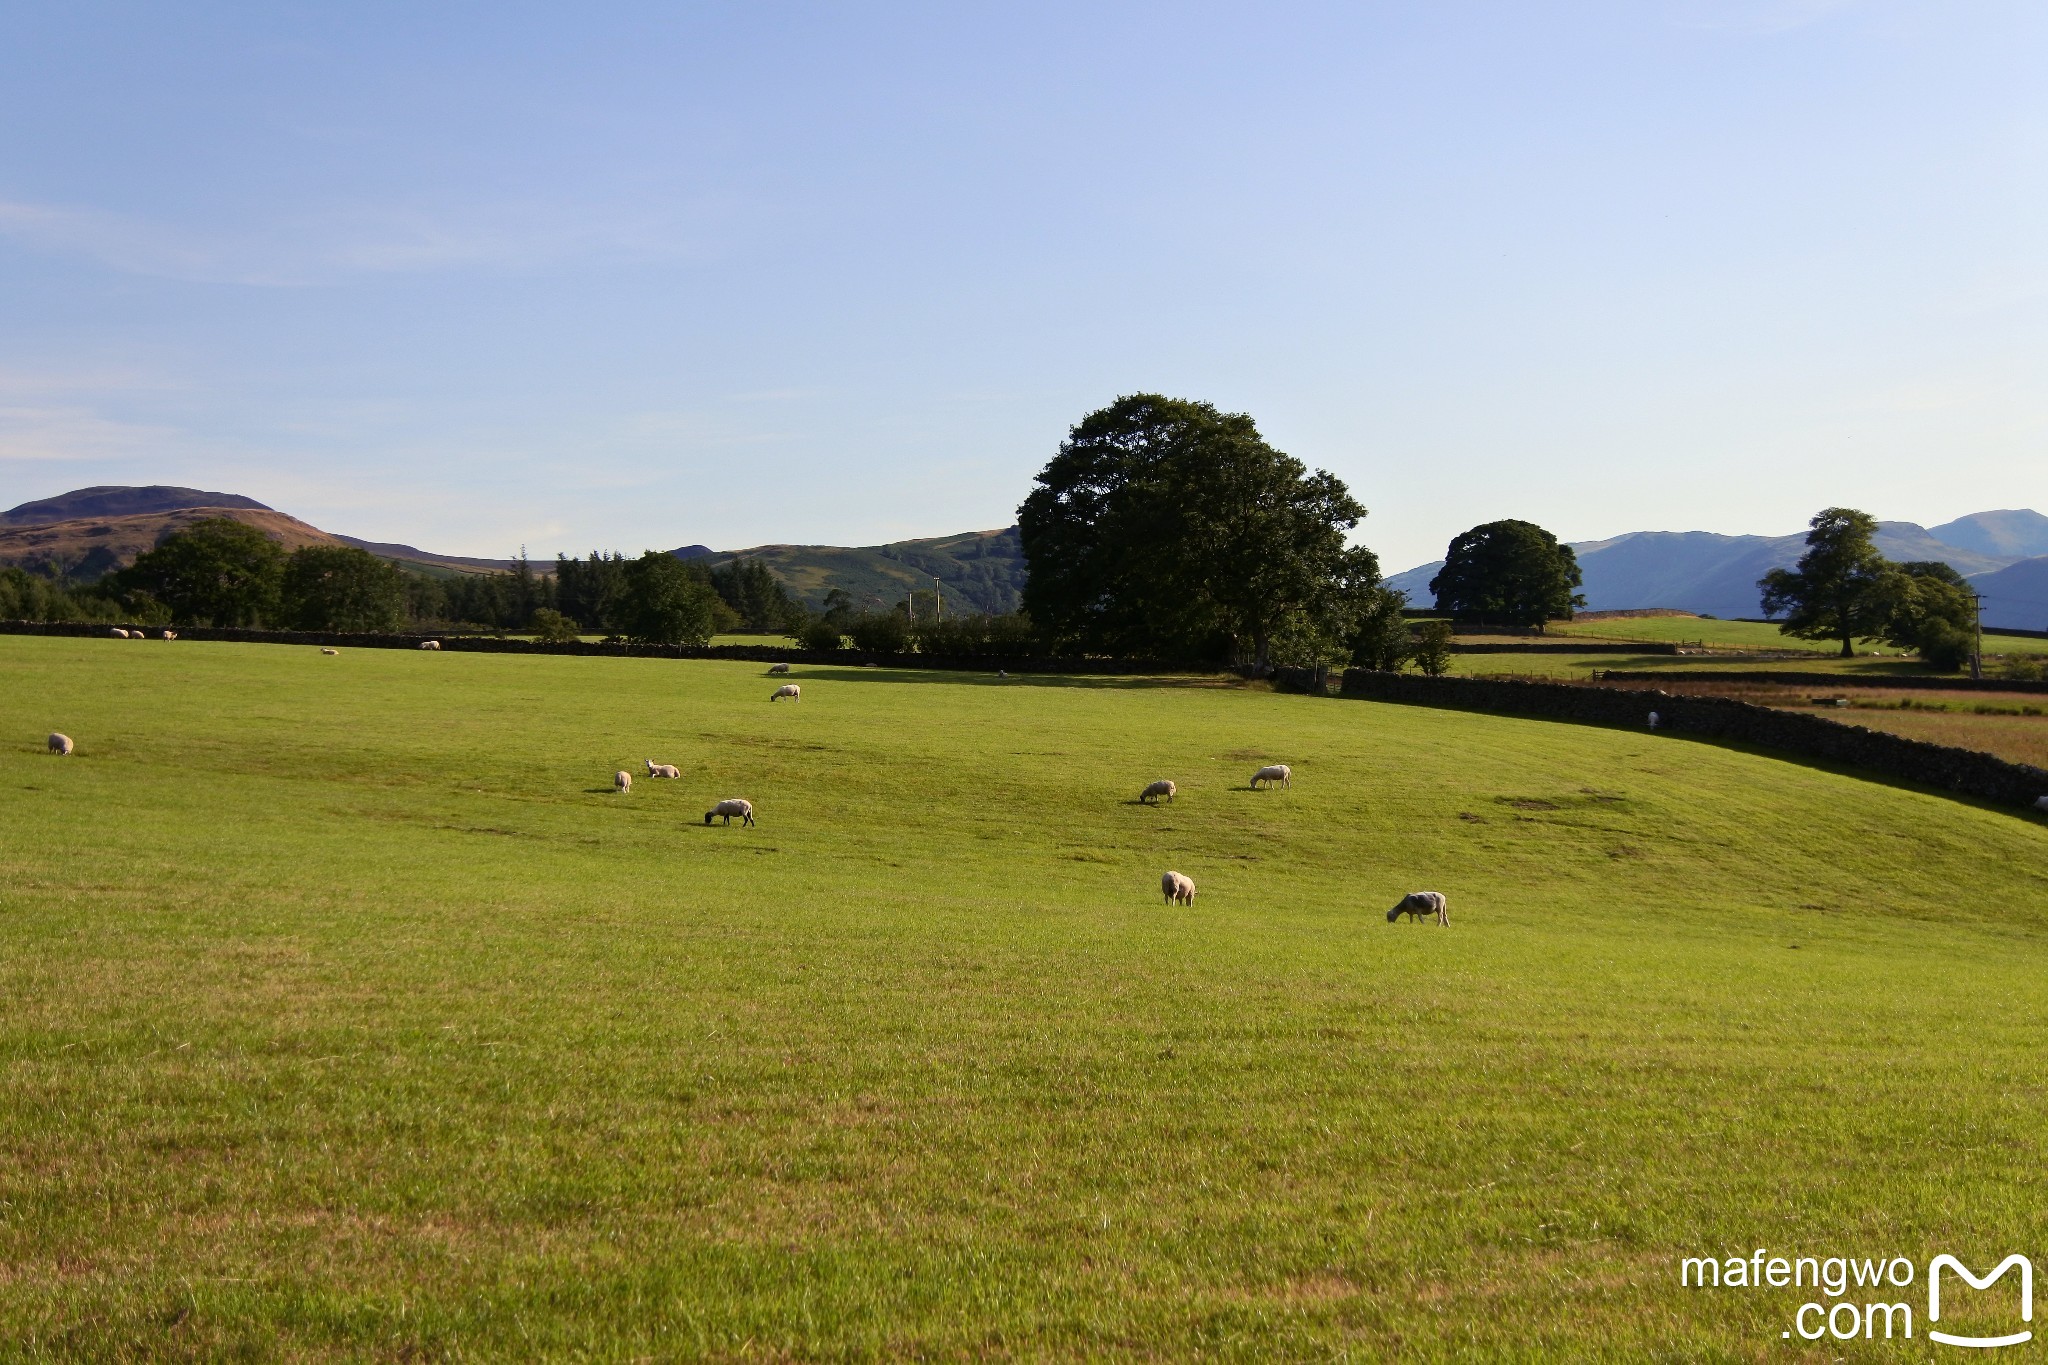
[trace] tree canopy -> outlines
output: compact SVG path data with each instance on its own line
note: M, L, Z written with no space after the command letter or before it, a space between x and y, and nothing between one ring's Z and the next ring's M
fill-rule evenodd
M303 630L387 632L403 629L407 613L407 586L404 575L393 566L362 549L350 546L306 546L292 553L284 565L280 594L283 618L290 627Z
M1575 593L1583 578L1573 550L1543 528L1527 521L1508 519L1480 525L1457 536L1449 546L1445 565L1429 583L1439 611L1452 616L1540 629L1549 619L1568 618L1585 600Z
M1023 609L1054 648L1175 657L1245 656L1262 665L1272 662L1276 645L1313 649L1325 640L1349 640L1362 597L1378 585L1378 563L1368 550L1347 547L1346 535L1366 514L1340 481L1268 446L1247 414L1224 414L1208 403L1138 393L1082 418L1040 475L1019 511L1020 540L1029 571Z
M618 609L623 632L638 643L700 645L707 644L716 631L719 599L706 578L666 552L650 550L624 565L624 593Z
M1883 639L1896 608L1895 587L1887 578L1895 569L1874 546L1876 520L1862 511L1838 507L1825 509L1811 518L1806 551L1793 569L1773 569L1758 581L1765 617L1785 616L1779 631L1794 638L1839 640L1842 657L1853 656L1855 639Z
M263 531L228 517L204 519L169 535L116 576L118 589L125 594L144 593L167 608L177 623L238 627L260 626L276 618L285 551Z

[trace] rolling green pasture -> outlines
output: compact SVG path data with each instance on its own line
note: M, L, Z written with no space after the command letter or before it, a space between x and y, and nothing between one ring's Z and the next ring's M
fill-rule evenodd
M1679 1289L1680 1256L1772 1254L2042 1259L2048 1142L2048 827L2037 819L1674 737L1266 692L1197 679L1061 681L799 667L804 701L773 704L758 665L0 637L0 1343L24 1360L1270 1359L1840 1359L1842 1347L1781 1338L1808 1291ZM1384 908L1417 887L1450 894L1452 926L1388 925ZM705 828L701 811L727 794L755 800L759 828ZM685 778L612 794L611 772L675 761ZM1157 878L1171 866L1200 884L1194 909L1163 908ZM1263 761L1294 764L1292 790L1244 789ZM1131 801L1157 775L1182 786L1170 807ZM52 727L78 740L70 759L41 752Z
M1545 629L1549 635L1612 642L1658 642L1665 643L1704 642L1707 646L1726 649L1793 650L1826 654L1835 652L1839 646L1825 641L1809 641L1783 635L1775 624L1677 616L1673 617L1636 617L1551 622Z
M1689 672L1751 671L1842 674L1845 679L1875 675L1927 675L1927 671L1917 660L1888 653L1885 657L1858 656L1847 660L1835 656L1817 654L1770 660L1740 659L1702 655L1587 653L1535 651L1528 652L1452 654L1451 673L1458 675L1508 674L1583 680L1595 670L1654 670L1680 677Z

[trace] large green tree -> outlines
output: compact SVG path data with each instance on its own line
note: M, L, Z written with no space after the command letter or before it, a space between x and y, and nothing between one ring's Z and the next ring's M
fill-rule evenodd
M1889 609L1883 637L1889 644L1916 651L1926 663L1945 671L1961 668L1975 649L1976 605L1974 591L1953 567L1941 561L1914 561L1895 565L1881 588Z
M1368 550L1347 548L1345 535L1366 514L1340 481L1270 447L1247 414L1225 414L1206 403L1139 393L1088 415L1073 428L1019 510L1020 537L1029 575L1023 593L1025 611L1055 648L1180 657L1235 655L1263 665L1273 661L1276 644L1342 634L1362 594L1378 583L1378 565Z
M258 626L276 618L285 551L263 531L228 517L204 519L169 535L116 576L122 593L142 592L167 607L176 623L224 626Z
M665 552L650 551L624 565L624 592L616 610L624 634L641 643L695 645L707 644L715 632L721 603L706 577Z
M1438 611L1451 616L1541 629L1548 620L1569 617L1585 600L1574 592L1583 579L1574 551L1545 529L1530 522L1510 519L1483 524L1461 534L1450 543L1445 565L1429 583Z
M397 568L358 547L305 545L290 555L283 570L280 595L283 620L295 629L314 631L392 632L404 627L407 605L407 582Z
M1862 511L1838 507L1823 510L1811 519L1806 551L1793 569L1773 569L1757 582L1765 617L1785 616L1779 627L1782 633L1798 638L1839 640L1842 657L1853 656L1855 639L1883 639L1895 610L1895 566L1886 561L1873 543L1877 521Z

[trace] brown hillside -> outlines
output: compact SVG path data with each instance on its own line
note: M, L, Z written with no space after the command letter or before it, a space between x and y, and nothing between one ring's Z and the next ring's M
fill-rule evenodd
M286 514L269 510L215 507L102 518L85 518L37 526L0 528L0 563L58 575L83 583L132 563L139 554L154 547L165 535L211 517L226 517L261 529L289 551L306 545L341 545L341 539Z

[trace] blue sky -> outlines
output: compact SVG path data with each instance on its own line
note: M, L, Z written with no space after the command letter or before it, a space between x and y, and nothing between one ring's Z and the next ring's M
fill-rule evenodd
M1577 540L1648 528L1786 533L1832 502L1931 524L1970 510L2048 504L2048 14L2036 0L1617 0L1613 3L905 4L35 4L4 0L0 64L0 506L90 483L175 482L247 493L331 529L473 554L796 541L858 543L1003 525L1072 421L1122 393L1154 389L1252 413L1275 445L1345 478L1372 513L1360 534L1393 571L1430 558L1469 524L1520 515Z

